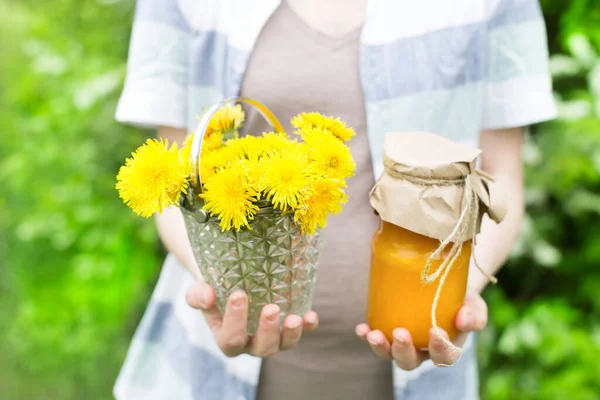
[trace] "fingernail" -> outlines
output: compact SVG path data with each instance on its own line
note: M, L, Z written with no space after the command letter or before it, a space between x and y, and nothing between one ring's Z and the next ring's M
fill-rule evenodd
M372 340L367 338L367 340L372 346L376 346L376 347L380 346L380 344L376 342L372 341Z
M232 300L233 307L237 309L244 307L245 303L245 297L242 293L238 292L237 292L232 295L233 299Z
M206 309L208 304L208 294L205 290L199 297L199 301L200 305L201 308Z
M443 342L439 336L441 336L447 340L450 340L448 335L444 330L440 329L439 329L436 331L433 327L430 331L430 332L435 338L437 340L441 342Z
M306 319L309 324L313 324L316 323L317 319L316 315L311 313L306 318Z
M401 346L403 347L407 346L408 342L399 334L397 332L393 332L393 336L395 341Z
M472 323L473 318L472 317L471 312L466 312L464 316L464 323L466 327L470 327Z
M298 319L294 318L293 321L288 324L288 328L291 329L296 329L302 325L303 321L300 319Z
M276 320L278 316L279 308L280 307L274 306L269 306L269 308L266 312L266 318L267 320L272 322Z

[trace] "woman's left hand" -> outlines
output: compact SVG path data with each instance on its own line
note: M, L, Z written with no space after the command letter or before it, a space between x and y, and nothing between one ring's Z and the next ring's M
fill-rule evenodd
M361 324L356 327L356 334L362 339L368 341L375 354L382 358L392 360L401 368L405 370L412 370L416 368L427 359L431 359L436 366L452 366L457 362L461 354L448 346L436 336L432 328L430 332L429 349L424 351L417 350L413 344L410 333L405 328L398 328L393 331L394 342L390 344L382 332L378 330L371 330L368 324ZM487 305L477 290L469 288L466 294L464 304L457 314L455 323L459 333L452 342L460 348L465 342L469 332L482 330L486 327L488 314ZM447 334L442 329L442 333L447 338Z

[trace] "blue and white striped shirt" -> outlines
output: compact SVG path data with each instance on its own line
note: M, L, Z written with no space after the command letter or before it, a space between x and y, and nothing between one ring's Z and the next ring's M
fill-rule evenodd
M383 138L386 132L408 130L430 131L459 142L476 145L481 130L523 126L553 118L555 113L549 74L545 27L537 0L422 0L415 2L392 0L369 0L366 21L361 34L360 71L367 115L367 128L375 175L382 172ZM138 0L131 42L126 83L117 111L119 121L150 127L165 126L194 129L198 113L221 99L239 95L242 79L254 44L264 24L279 4L280 0ZM201 314L189 308L184 301L185 290L193 283L191 276L169 255L147 310L134 338L115 388L117 399L206 399L223 400L254 399L260 370L260 359L246 355L227 359L218 348ZM478 398L477 375L474 346L470 338L460 362L452 368L434 368L429 361L414 371L406 372L394 367L395 399L453 399L468 400Z

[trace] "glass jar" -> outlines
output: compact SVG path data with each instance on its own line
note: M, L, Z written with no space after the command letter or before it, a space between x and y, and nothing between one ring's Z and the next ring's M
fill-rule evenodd
M256 100L245 98L230 98L214 105L205 112L196 129L190 154L192 169L191 190L182 198L181 207L189 239L203 279L215 289L217 306L223 315L230 295L237 290L242 290L248 295L248 317L247 334L254 335L257 331L263 306L274 303L280 307L280 326L287 315L294 314L302 316L311 309L316 280L316 272L322 244L320 233L305 235L294 221L293 214L276 210L267 202L257 202L259 209L249 225L238 231L234 229L223 231L216 217L207 215L199 196L202 192L201 165L202 145L210 120L221 107L232 102L238 102L255 107L276 132L284 132L282 125L271 111Z
M204 279L215 289L218 309L224 314L228 298L235 290L244 290L248 296L248 321L247 332L251 335L256 333L263 307L268 304L277 304L280 308L280 323L282 324L287 315L294 314L302 316L311 309L316 280L316 273L322 242L320 232L313 235L303 235L298 225L294 223L292 214L283 214L271 207L261 209L250 223L250 228L244 228L239 232L231 230L223 232L216 217L199 222L194 214L186 209L182 209L188 233L194 254Z
M378 231L374 234L372 242L372 259L370 275L367 320L372 329L382 331L391 344L393 338L392 333L395 328L406 328L411 334L413 342L417 349L427 349L429 341L429 332L432 327L431 313L434 297L439 284L439 280L426 284L421 276L429 256L441 245L439 240L424 236L387 222L381 221ZM454 339L458 332L455 326L456 314L463 304L466 290L471 252L471 242L464 243L460 254L450 270L442 288L436 311L437 325L448 333L450 340ZM449 247L432 263L430 273L435 272L449 252Z

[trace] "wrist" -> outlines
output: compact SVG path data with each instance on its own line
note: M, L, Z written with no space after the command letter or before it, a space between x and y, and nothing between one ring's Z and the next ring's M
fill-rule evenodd
M489 283L488 279L476 269L472 269L469 274L467 285L467 291L472 290L477 292L481 294L486 287Z

